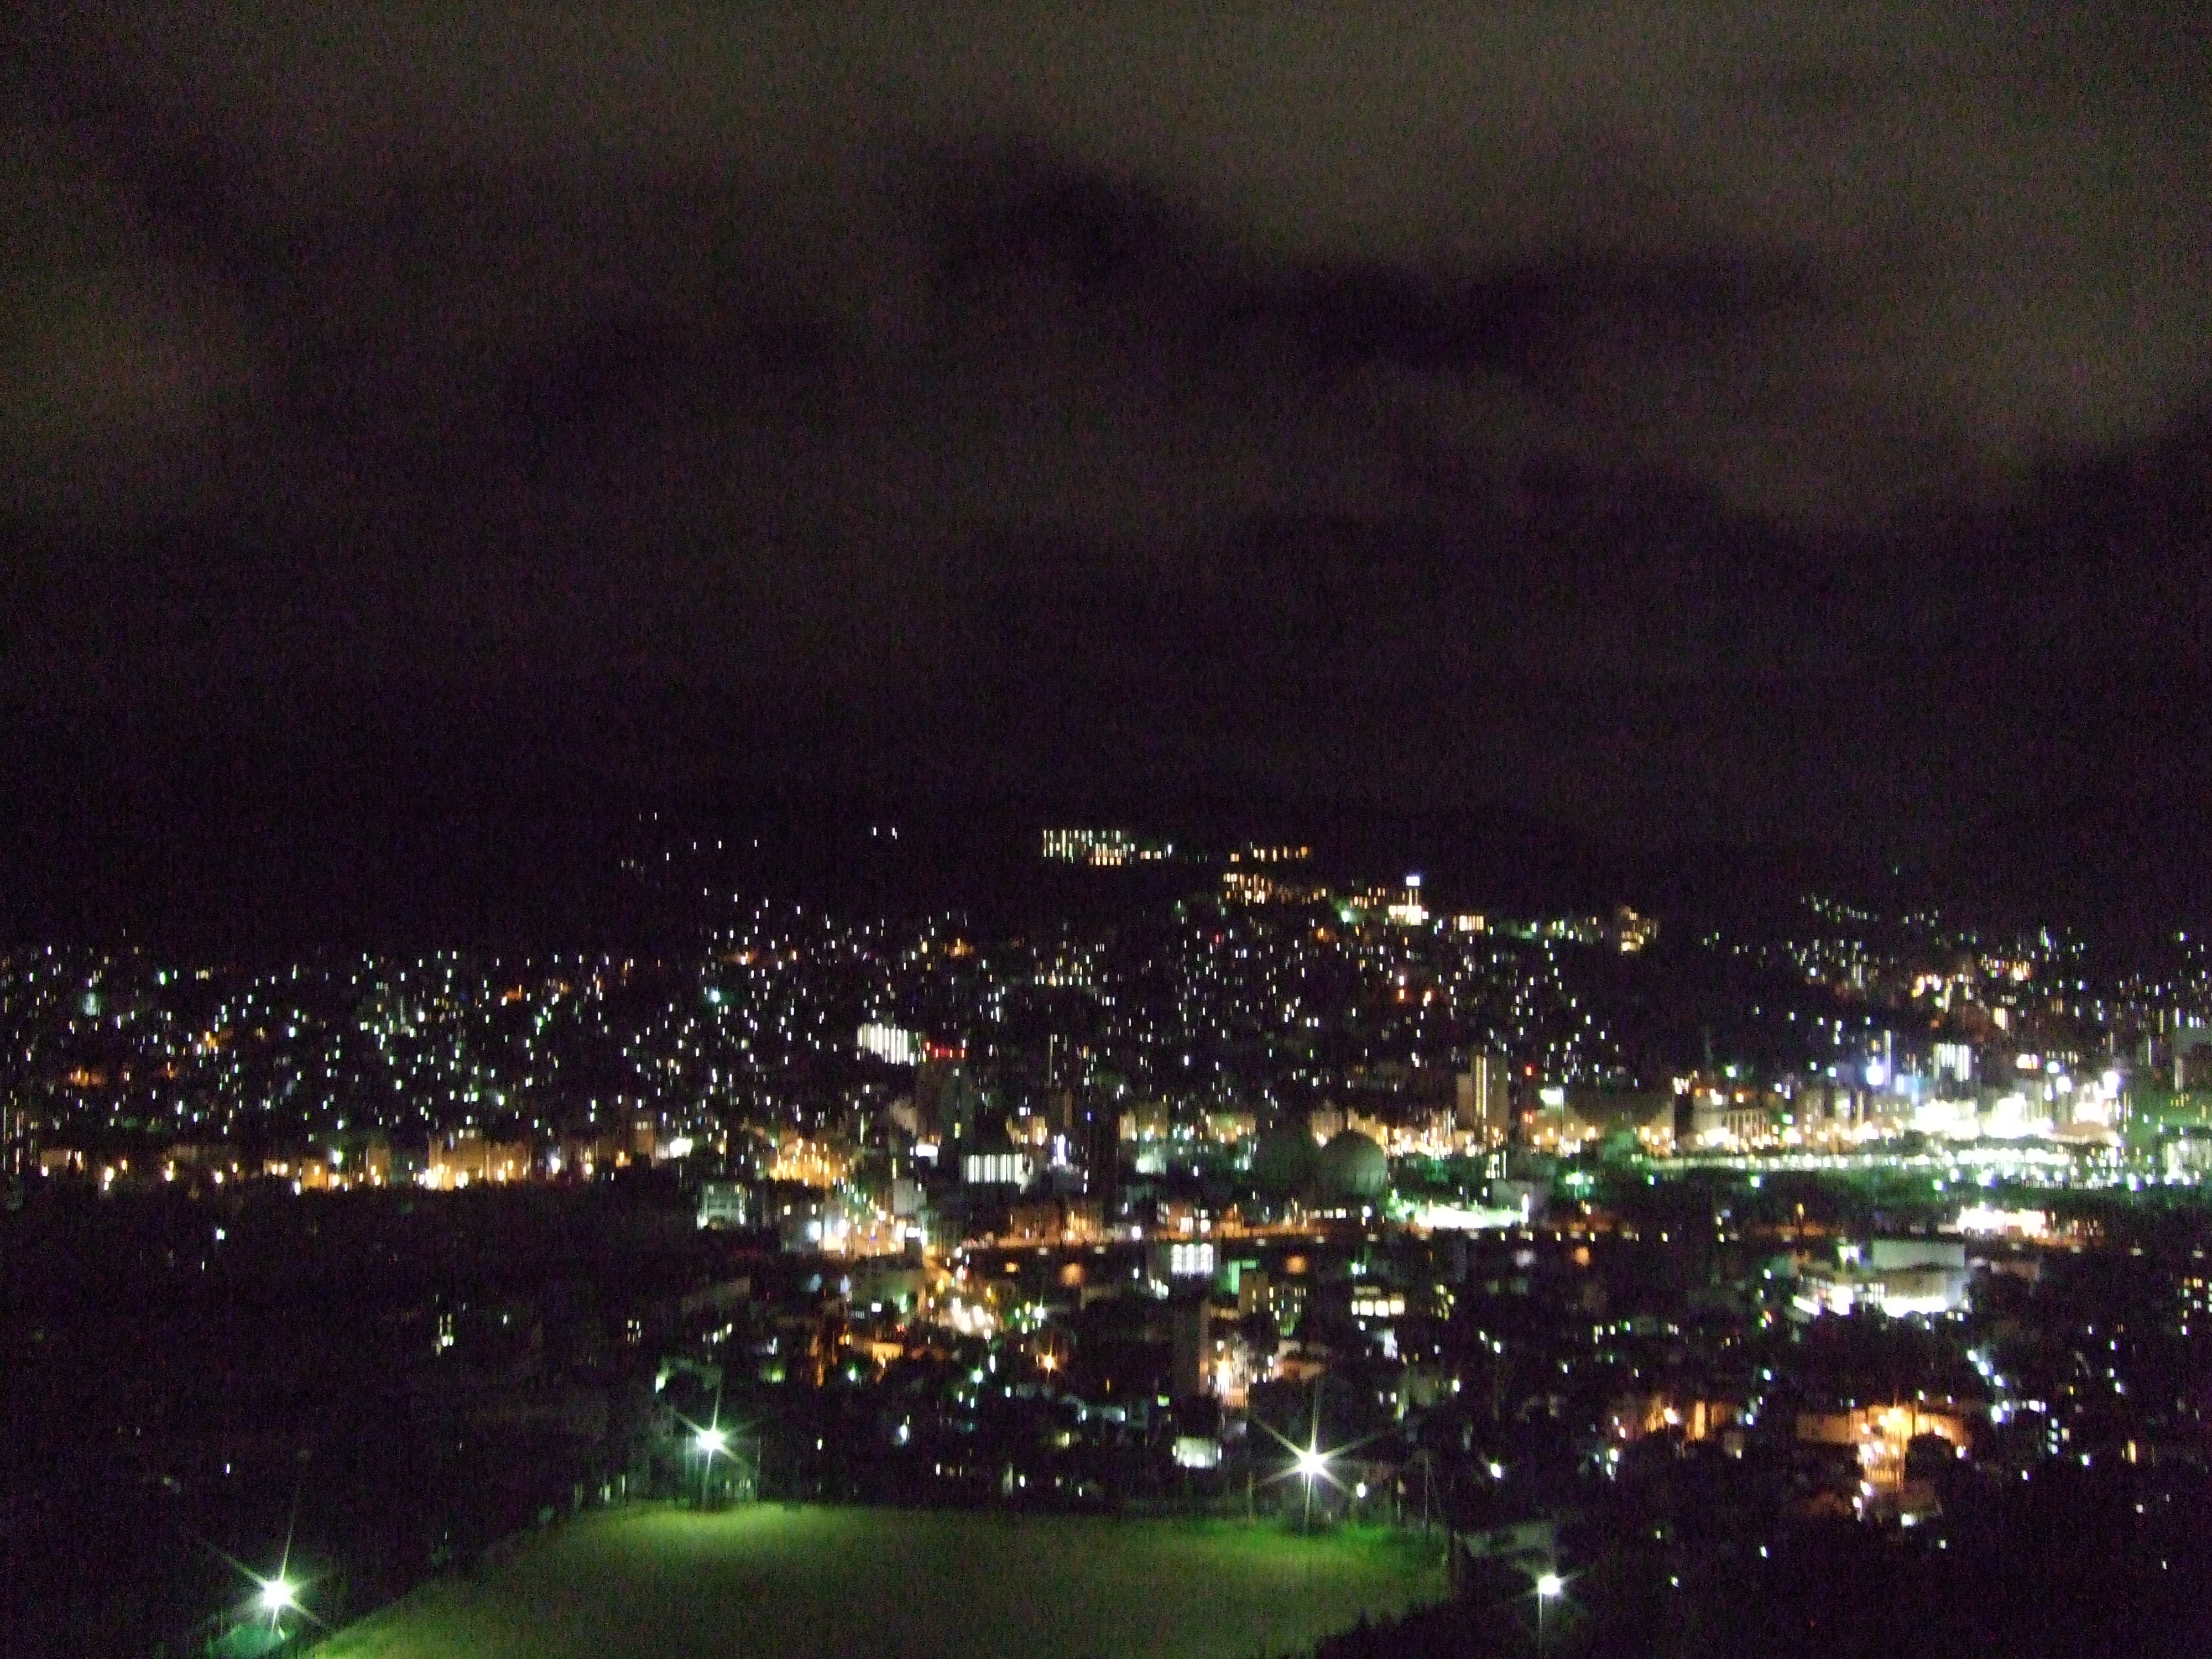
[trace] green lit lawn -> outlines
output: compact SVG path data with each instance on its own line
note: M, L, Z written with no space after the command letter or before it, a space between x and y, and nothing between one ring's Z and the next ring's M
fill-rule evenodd
M439 1581L332 1638L315 1651L325 1659L689 1659L699 1655L785 1659L1245 1659L1305 1649L1321 1635L1441 1594L1441 1547L1373 1534L1304 1540L1268 1526L901 1511L765 1504L708 1515L656 1507L589 1516L523 1545L514 1558L471 1582Z

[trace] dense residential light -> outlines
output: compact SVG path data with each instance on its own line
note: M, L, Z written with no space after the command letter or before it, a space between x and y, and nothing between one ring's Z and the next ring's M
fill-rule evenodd
M616 1443L584 1486L550 1454L515 1454L578 1507L689 1496L701 1510L791 1496L893 1490L941 1502L1091 1510L1121 1481L1310 1534L1448 1523L1454 1496L1488 1496L1532 1559L1502 1618L1525 1640L1609 1619L1612 1583L1570 1575L1537 1537L1555 1486L1510 1425L1542 1416L1581 1448L1577 1500L1705 1468L1638 1453L1697 1446L1731 1480L1791 1437L1823 1447L1820 1508L1940 1552L1954 1523L1928 1500L1934 1457L2019 1487L2055 1462L2134 1485L2166 1479L2166 1361L2212 1325L2212 1229L2147 1232L2122 1192L2192 1205L2212 1179L2212 951L2184 985L2109 982L2103 1008L2059 1003L2058 957L2027 977L1977 968L1962 939L1833 950L1686 941L1755 967L1778 1059L1725 1058L1703 1034L1666 1074L1627 1079L1602 1016L1617 995L1588 972L1611 924L1388 923L1392 888L1328 908L1275 887L1186 903L1128 939L1071 921L1024 939L947 922L842 924L764 908L689 960L374 958L200 974L176 988L139 953L0 954L0 1197L82 1182L125 1219L145 1194L216 1206L178 1239L172 1271L240 1285L295 1249L361 1251L328 1222L367 1205L325 1194L384 1184L468 1197L391 1196L416 1228L374 1239L377 1281L396 1283L395 1361L434 1398L461 1384L519 1413L539 1410L553 1382L652 1438L649 1457ZM576 1330L567 1286L439 1279L447 1219L497 1214L489 1254L567 1262L542 1244L607 1200L572 1189L616 1173L654 1226L603 1260L619 1365ZM1819 1320L1822 1346L1909 1338L1945 1361L1873 1405L1802 1411L1799 1334ZM276 1644L337 1607L343 1544L321 1532L312 1585L244 1568L206 1612ZM2157 1319L2108 1322L2111 1297L2053 1298L2044 1279L2092 1272L2157 1286ZM659 1352L658 1411L622 1413L613 1381ZM1162 1370L1126 1390L1114 1345L1138 1334ZM1669 1584L1707 1595L1696 1542L1668 1546ZM2036 1340L2008 1340L1984 1301L2001 1296ZM811 1414L818 1389L837 1426L762 1431ZM682 1314L665 1325L644 1309L665 1289Z

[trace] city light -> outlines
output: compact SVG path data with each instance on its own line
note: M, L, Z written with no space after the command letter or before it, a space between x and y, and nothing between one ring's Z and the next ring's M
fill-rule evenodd
M173 1265L244 1284L290 1247L346 1251L322 1194L374 1183L422 1224L394 1244L393 1364L431 1398L473 1390L501 1412L607 1385L604 1368L566 1340L571 1291L520 1275L495 1293L436 1275L441 1227L501 1203L500 1249L605 1201L580 1189L625 1169L659 1177L620 1195L697 1243L679 1284L618 1255L594 1285L629 1366L660 1354L650 1457L610 1456L578 1503L690 1499L701 1511L792 1492L863 1492L872 1456L925 1502L1091 1509L1122 1481L1306 1532L1433 1524L1446 1497L1488 1498L1521 1647L1610 1618L1611 1584L1564 1572L1551 1480L1504 1425L1539 1412L1587 1450L1573 1481L1684 1480L1656 1444L1752 1460L1794 1440L1820 1483L1812 1506L1942 1548L1932 1483L1954 1466L2015 1487L2050 1465L2164 1480L2163 1350L2047 1287L2091 1270L2156 1287L2158 1322L2190 1341L2212 1320L2212 1230L2148 1231L2122 1194L2179 1212L2212 1178L2212 951L2183 979L2083 981L2040 957L2030 999L1951 940L1683 943L1743 961L1754 1002L1640 1077L1607 1026L1620 995L1589 964L1620 932L1604 919L1413 922L1404 900L1445 898L1412 881L1265 903L1195 896L1132 942L1073 921L1028 939L944 922L816 921L766 905L695 959L354 958L200 975L185 997L131 954L0 957L0 1197L78 1184L106 1205L208 1203ZM1793 1342L1819 1321L1819 1346L1881 1342L1891 1326L1948 1362L1868 1405L1801 1410L1807 1369ZM237 1568L217 1616L274 1644L336 1608L341 1544L321 1533L314 1580ZM784 1437L779 1389L850 1399L852 1432ZM1140 1331L1171 1370L1126 1400L1109 1342ZM1771 1054L1720 1045L1744 1020L1765 1022ZM1666 1571L1696 1595L1708 1578L1683 1543ZM557 1493L574 1476L550 1455L530 1472ZM1643 1273L1686 1249L1711 1271Z

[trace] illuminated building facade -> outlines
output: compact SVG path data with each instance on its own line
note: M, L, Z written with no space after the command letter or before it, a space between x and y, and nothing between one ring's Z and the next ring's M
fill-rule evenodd
M1956 1240L1887 1239L1841 1247L1836 1266L1805 1268L1790 1305L1791 1316L1805 1322L1826 1314L1847 1315L1863 1309L1896 1317L1933 1317L1964 1312L1967 1303L1968 1274L1963 1243Z
M963 1182L971 1186L1005 1186L1024 1188L1030 1185L1035 1176L1035 1159L1027 1152L1010 1151L969 1153L961 1160Z
M860 1052L893 1065L912 1066L920 1065L924 1060L927 1045L921 1033L894 1025L872 1023L860 1025L855 1043Z
M1510 1101L1510 1066L1502 1055L1479 1052L1469 1059L1468 1069L1455 1077L1455 1121L1460 1130L1480 1137L1485 1145L1498 1145L1507 1138L1512 1120Z
M1044 860L1098 868L1112 868L1161 861L1173 857L1173 844L1143 840L1128 830L1115 829L1054 829L1042 831L1041 851Z

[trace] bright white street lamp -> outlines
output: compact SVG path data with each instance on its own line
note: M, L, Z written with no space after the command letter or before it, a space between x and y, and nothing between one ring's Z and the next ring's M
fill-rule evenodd
M273 1619L298 1607L296 1587L282 1575L261 1583L257 1597L258 1607Z
M1560 1596L1564 1591L1564 1580L1556 1572L1547 1571L1537 1577L1534 1588L1538 1606L1538 1634L1537 1649L1538 1659L1542 1659L1546 1645L1547 1612L1550 1601Z

